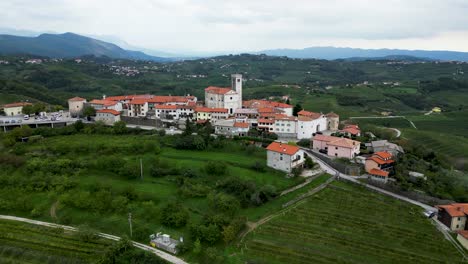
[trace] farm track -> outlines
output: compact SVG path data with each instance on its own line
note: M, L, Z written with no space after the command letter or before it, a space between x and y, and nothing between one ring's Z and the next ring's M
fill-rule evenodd
M0 219L6 220L17 221L31 224L36 225L49 227L54 228L61 228L65 230L75 232L79 230L74 227L62 225L30 219L12 216L4 215L0 215ZM181 259L177 257L160 250L151 247L138 242L132 241L133 246L135 247L154 254L167 261L171 263L178 264L189 264ZM117 241L121 239L120 237L108 234L101 233L96 234L100 237L112 240Z

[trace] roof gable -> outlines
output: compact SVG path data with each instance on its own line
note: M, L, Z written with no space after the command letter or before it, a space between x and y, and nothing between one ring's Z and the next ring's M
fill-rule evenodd
M267 150L279 153L285 154L290 156L296 154L300 149L299 147L286 144L279 142L272 142L267 148Z

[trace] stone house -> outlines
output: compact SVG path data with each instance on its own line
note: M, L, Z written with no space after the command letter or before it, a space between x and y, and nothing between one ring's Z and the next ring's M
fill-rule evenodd
M444 224L448 227L453 231L468 230L467 220L468 214L468 203L453 203L455 204L443 205L437 205L436 207L438 210L438 220Z

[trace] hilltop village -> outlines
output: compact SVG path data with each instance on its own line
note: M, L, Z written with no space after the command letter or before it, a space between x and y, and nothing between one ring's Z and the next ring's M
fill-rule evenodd
M200 100L192 95L175 96L171 95L166 96L145 94L106 96L89 100L81 97L73 97L68 100L68 110L63 109L46 112L44 108L27 102L10 103L3 106L4 117L0 117L0 126L6 132L26 125L33 128L50 127L63 127L78 123L101 124L107 127L123 126L145 130L156 130L166 133L196 135L196 132L186 132L191 124L206 128L209 138L222 139L226 138L241 139L248 144L266 149L266 166L271 167L270 172L281 173L285 179L303 178L304 182L282 192L280 196L296 190L308 184L322 173L329 175L331 180L342 178L358 184L372 184L370 188L402 200L406 199L415 204L419 203L390 191L388 183L396 182L395 168L405 153L404 149L397 144L377 137L368 131L362 131L357 124L340 121L340 116L333 112L326 113L309 111L289 104L289 96L243 100L243 90L244 81L241 74L231 74L231 87L222 87L210 86L204 89L204 99ZM468 246L467 204L450 203L434 207L422 206L427 216L435 221L446 232L455 232L460 245ZM151 236L150 245L174 254L179 254L179 245L183 243L183 237L178 240L160 232ZM256 192L247 203L261 204L279 194L266 194ZM427 179L425 174L415 171L409 171L409 176L413 181L424 183ZM171 168L168 165L151 169L157 177L170 174ZM209 196L201 186L189 188L200 188L189 192L201 191L200 198ZM120 168L113 168L113 172L124 175L133 174ZM235 235L241 232L243 226L232 223ZM208 174L217 173L216 165L210 164L214 168L204 168ZM250 169L265 172L258 161ZM15 140L25 142L29 141L29 136L19 136ZM188 180L182 180L183 186L193 184ZM189 177L193 177L193 171L187 171ZM294 199L282 206L288 206L290 202L298 202ZM160 160L151 166L158 166ZM327 180L320 188L327 186ZM143 167L139 168L143 176ZM220 169L220 175L226 172Z

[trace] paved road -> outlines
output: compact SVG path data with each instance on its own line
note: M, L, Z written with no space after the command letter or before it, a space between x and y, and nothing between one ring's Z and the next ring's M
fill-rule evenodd
M78 229L74 227L62 225L46 222L40 221L24 218L12 216L4 215L0 215L0 219L17 221L37 225L45 226L55 228L61 228L65 230L72 231L78 231ZM134 246L143 250L153 253L171 263L178 264L189 264L181 259L177 257L165 252L146 245L144 244L132 241ZM98 233L99 236L108 239L112 240L117 241L121 239L120 237L108 234L102 233Z
M426 210L436 211L437 209L433 207L400 195L385 190L372 185L366 184L360 181L355 177L350 175L344 174L339 172L312 154L310 149L306 148L301 148L305 151L310 154L309 156L325 171L331 175L335 175L347 180L364 186L368 188L387 195L392 197L398 199L408 202L421 207Z

